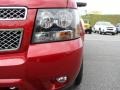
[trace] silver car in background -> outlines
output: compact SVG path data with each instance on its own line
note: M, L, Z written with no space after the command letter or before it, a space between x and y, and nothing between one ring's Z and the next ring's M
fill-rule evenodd
M120 24L119 22L116 26L116 29L119 34L120 32Z
M100 22L95 22L97 23L93 26L92 30L94 30L92 31L96 33L97 32L100 34L106 34L111 33L109 34L115 35L117 32L116 27L110 22L102 21L98 21Z

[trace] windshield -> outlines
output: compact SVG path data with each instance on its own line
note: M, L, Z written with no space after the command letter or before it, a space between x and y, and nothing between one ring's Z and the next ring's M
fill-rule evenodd
M110 26L113 25L109 22L98 22L97 25L103 25Z

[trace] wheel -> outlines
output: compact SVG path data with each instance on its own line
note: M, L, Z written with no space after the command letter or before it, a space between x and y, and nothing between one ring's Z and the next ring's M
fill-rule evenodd
M89 34L92 34L91 30L90 32L89 30Z
M89 34L92 34L92 30L90 28L89 30Z
M106 35L105 31L104 34L105 35Z
M112 33L112 35L115 35L115 33Z
M75 81L74 85L78 86L79 84L80 86L81 81L82 83L83 71L83 63L82 63L80 71Z
M102 35L102 33L103 32L99 31L99 34Z
M87 34L87 30L85 30L86 35Z

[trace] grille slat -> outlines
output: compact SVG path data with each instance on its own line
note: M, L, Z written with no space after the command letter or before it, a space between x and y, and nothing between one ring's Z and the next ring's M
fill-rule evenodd
M8 51L15 50L19 49L21 42L23 30L21 29L3 29L1 30L0 28L0 51Z
M27 8L23 7L0 7L0 20L25 20L27 15Z

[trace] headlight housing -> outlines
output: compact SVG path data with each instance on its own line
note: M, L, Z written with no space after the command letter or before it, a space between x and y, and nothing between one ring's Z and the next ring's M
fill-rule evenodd
M46 12L39 13L41 14L37 17L40 19L38 24L43 28L47 29L48 28L49 28L53 25L54 21L53 23L54 19L54 18L51 12L46 11Z
M39 9L37 15L34 31L32 41L34 43L42 43L49 42L58 41L69 40L77 38L81 37L80 36L80 19L76 9Z
M58 22L56 23L59 27L66 28L70 26L72 22L73 18L73 13L72 13L67 10L63 10L59 11L56 15L57 20L58 18Z

